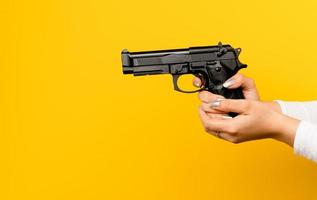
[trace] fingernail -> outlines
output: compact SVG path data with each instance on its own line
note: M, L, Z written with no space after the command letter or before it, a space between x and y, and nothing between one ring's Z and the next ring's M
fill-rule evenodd
M232 117L231 116L223 115L222 118L225 119L232 119Z
M199 87L200 87L200 83L198 82L194 82L194 86Z
M223 82L223 87L227 88L231 86L235 83L235 80L234 79L231 79L227 80L224 84Z
M216 107L218 107L220 104L221 99L220 102L217 98L217 100L211 102L210 105L211 108Z

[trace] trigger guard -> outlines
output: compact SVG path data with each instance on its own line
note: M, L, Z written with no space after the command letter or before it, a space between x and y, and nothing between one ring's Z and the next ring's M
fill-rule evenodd
M204 76L203 75L199 73L195 73L194 76L200 79L201 83L200 88L203 88L201 89L205 88L206 81Z
M202 87L200 89L192 91L185 91L179 88L177 83L180 76L185 75L183 74L177 74L175 75L176 74L172 75L173 77L173 82L174 90L184 93L193 93L198 92L204 90L204 84L202 84ZM194 75L199 78L200 78L200 80L204 81L204 79L202 75L196 74L192 74Z

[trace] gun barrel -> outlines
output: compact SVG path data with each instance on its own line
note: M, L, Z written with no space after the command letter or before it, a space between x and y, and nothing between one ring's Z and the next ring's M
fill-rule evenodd
M153 51L135 52L131 52L131 53L126 50L123 50L121 54L122 63L123 67L123 73L126 74L133 74L137 76L140 75L161 74L170 73L170 68L168 64L166 59L170 60L171 59L170 55L178 55L181 57L183 57L189 53L185 51L185 49L180 50L169 50ZM171 61L170 64L172 63Z
M235 59L234 49L229 45L205 46L176 49L162 50L150 51L130 52L125 49L122 51L121 56L123 69L123 73L126 74L142 75L151 74L156 74L169 73L170 71L169 65L174 64L188 63L193 62L210 61L219 59L219 53L223 49L226 53L220 59Z

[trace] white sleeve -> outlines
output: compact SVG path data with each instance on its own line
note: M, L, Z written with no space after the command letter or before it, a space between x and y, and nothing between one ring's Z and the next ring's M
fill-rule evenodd
M280 105L281 109L283 114L287 115L296 119L308 121L317 124L317 101L294 102L293 102L277 100L273 100L276 102Z
M294 143L294 150L295 154L300 155L316 162L317 162L317 125L311 123L306 121L301 121L297 129L295 138Z
M297 128L295 137L294 142L294 151L295 153L313 161L317 162L317 101L299 102L287 102L279 100L273 100L280 105L283 114L287 115L294 118L301 120Z

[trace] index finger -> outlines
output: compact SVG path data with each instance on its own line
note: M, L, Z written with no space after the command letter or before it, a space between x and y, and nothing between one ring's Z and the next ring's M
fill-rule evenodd
M194 77L193 81L193 85L196 87L200 88L202 84L202 82L200 78L196 77Z
M226 98L220 95L214 94L210 92L206 91L202 91L200 92L199 92L198 96L201 101L205 103L209 103L218 99L224 99Z

